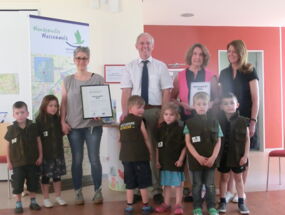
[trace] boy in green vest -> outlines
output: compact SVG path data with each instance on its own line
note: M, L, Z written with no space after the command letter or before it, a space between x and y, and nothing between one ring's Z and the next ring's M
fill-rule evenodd
M202 185L205 184L206 190L206 201L209 215L219 215L215 207L215 186L214 177L215 169L217 166L219 153L221 145L221 136L223 136L221 129L217 120L207 113L209 106L209 101L210 99L208 94L204 92L197 92L193 98L193 105L196 112L195 116L187 121L184 130L186 145L189 151L188 156L189 169L191 170L193 177L193 208L194 206L193 215L202 215L202 196L201 198Z
M242 174L246 169L248 161L248 157L250 145L249 130L249 119L241 116L239 114L237 111L239 104L236 97L233 93L229 93L224 95L221 102L221 107L222 111L221 115L219 119L222 129L224 136L222 140L223 142L220 165L218 169L221 173L220 195L221 197L219 207L218 209L221 214L226 212L226 197L227 186L230 176L230 171L232 171L235 180L237 193L238 193L238 206L241 214L249 214L249 210L246 205L244 201L244 186Z
M129 98L127 103L128 107L128 114L121 123L119 128L120 130L120 136L121 148L119 158L122 162L124 167L124 181L126 185L126 190L127 206L125 209L125 214L132 214L134 209L133 208L134 199L133 198L133 190L137 188L139 189L142 197L143 204L142 211L144 214L151 213L153 209L148 203L149 199L148 196L148 192L147 188L152 186L152 179L151 170L149 162L151 158L152 153L151 144L149 140L143 119L144 109L145 102L142 97L134 95Z
M36 125L32 121L27 119L29 115L26 103L19 101L13 104L13 116L16 120L13 124L9 126L5 137L7 145L7 158L8 168L13 171L12 179L13 193L16 197L16 204L15 213L23 213L23 208L21 200L21 194L23 191L23 186L26 179L27 189L31 198L30 209L33 210L40 210L41 208L37 203L35 197L35 193L38 189L38 183L39 185L37 168L42 162L42 147L39 134Z

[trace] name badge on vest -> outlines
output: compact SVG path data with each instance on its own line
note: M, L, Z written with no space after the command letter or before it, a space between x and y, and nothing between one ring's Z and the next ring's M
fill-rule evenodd
M48 135L48 131L44 131L43 134L44 137L47 137Z
M11 140L12 145L13 144L17 142L17 138L15 138Z
M201 140L200 136L194 136L196 137L192 137L192 142L195 143L201 142Z
M163 142L161 141L159 142L158 142L157 146L158 148L162 148L163 146Z

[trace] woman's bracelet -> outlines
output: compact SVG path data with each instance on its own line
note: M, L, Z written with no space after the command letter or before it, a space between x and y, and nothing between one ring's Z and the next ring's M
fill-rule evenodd
M250 122L251 121L257 122L257 119L253 118L250 118Z

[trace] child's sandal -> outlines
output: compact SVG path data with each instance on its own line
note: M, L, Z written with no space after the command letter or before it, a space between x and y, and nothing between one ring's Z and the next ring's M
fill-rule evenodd
M167 205L164 203L161 204L161 205L155 208L155 212L160 213L166 212L171 210L171 206Z
M176 205L175 207L174 214L176 215L183 214L184 213L183 209L181 205Z

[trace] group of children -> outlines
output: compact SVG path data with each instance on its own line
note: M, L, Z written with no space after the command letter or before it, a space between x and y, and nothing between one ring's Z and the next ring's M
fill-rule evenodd
M123 163L126 189L127 206L124 211L130 215L133 211L133 190L139 187L143 203L142 212L151 213L153 209L149 204L148 189L152 184L152 176L149 162L156 152L156 167L160 169L160 182L164 189L164 202L154 209L158 213L171 211L170 199L171 195L171 188L175 186L176 196L176 204L174 208L174 214L183 214L182 199L184 177L184 169L186 154L188 165L193 177L193 215L202 215L202 206L203 200L201 196L202 186L205 185L206 189L205 201L210 215L226 212L226 194L230 171L232 171L235 179L238 196L238 206L241 214L248 214L249 211L244 201L244 185L242 179L242 173L248 164L249 140L248 119L240 116L237 111L238 105L237 98L231 93L224 96L221 101L221 113L219 117L214 116L208 112L209 106L209 95L200 91L193 98L194 102L193 107L197 113L183 124L179 119L179 110L177 105L173 103L164 104L161 111L161 122L156 133L157 149L153 153L143 118L145 101L139 96L131 96L128 101L128 109L129 113L120 124L120 140L121 144L120 159ZM56 197L55 201L60 205L67 205L61 197L61 176L65 174L66 170L64 158L63 143L59 113L59 104L57 98L52 95L46 95L43 100L35 123L28 119L29 114L27 106L23 101L16 102L13 106L13 115L16 121L9 127L5 137L7 141L7 159L9 169L13 170L12 180L13 192L16 197L15 213L23 213L21 197L25 180L31 199L30 210L41 210L35 198L35 193L38 189L39 176L41 176L41 186L44 198L44 207L50 207L54 206L49 197L49 182L52 177ZM214 176L216 167L221 172L220 201L217 211L215 204L215 198L216 194Z
M56 198L54 199L58 205L66 205L66 203L61 197L61 176L65 174L66 170L64 158L63 143L59 113L59 106L58 99L52 95L48 95L44 97L35 123L28 119L29 114L27 105L21 101L14 103L13 108L13 116L15 119L14 123L8 127L5 139L7 142L7 157L8 169L13 170L12 179L13 194L16 196L16 204L15 213L23 213L23 207L21 197L25 181L31 198L30 209L33 210L40 210L41 208L37 202L34 194L38 191L39 180L39 176L41 176L41 187L44 198L43 203L45 207L53 207L53 203L49 200L49 182L52 177Z
M238 196L238 207L241 214L249 214L249 210L244 201L244 186L242 178L242 172L245 171L248 161L249 147L249 132L248 128L249 120L239 115L237 109L239 104L234 94L230 93L222 97L220 106L221 112L218 117L208 111L210 100L208 93L198 92L193 97L195 114L184 123L179 120L179 110L177 105L171 102L163 106L161 112L161 122L158 127L156 139L157 145L155 153L152 150L143 119L145 101L139 96L131 96L128 101L128 114L124 120L120 123L120 140L121 144L120 159L123 163L124 169L124 178L126 186L127 205L125 209L125 214L132 214L134 210L133 205L133 189L139 188L141 193L143 205L142 210L145 214L153 211L153 209L148 203L149 202L147 189L152 183L149 161L156 152L156 167L160 169L160 182L163 187L164 202L154 209L154 211L160 213L171 211L170 196L171 198L171 188L175 186L176 203L174 209L174 214L183 214L182 199L184 176L184 168L185 162L187 162L193 179L193 215L202 215L202 187L205 186L206 190L205 199L209 215L216 215L220 213L225 213L227 208L226 197L227 186L231 170L235 179ZM215 171L216 167L221 174L220 201L217 210L215 199L216 195L215 182Z

